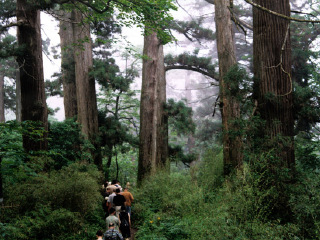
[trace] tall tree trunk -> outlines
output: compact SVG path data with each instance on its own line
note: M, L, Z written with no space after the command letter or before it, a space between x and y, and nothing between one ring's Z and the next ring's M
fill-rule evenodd
M63 11L63 20L60 20L60 29L59 33L60 37L61 55L61 61L62 77L64 100L65 119L76 117L77 113L77 101L76 88L75 69L75 65L73 43L73 30L72 26L71 13Z
M187 101L187 106L192 108L192 90L191 92L192 86L192 80L190 76L191 75L191 71L186 71L185 86L185 98ZM195 144L195 139L193 134L190 134L188 137L187 146L187 150L189 154L193 153L194 152Z
M292 179L295 161L294 156L294 142L293 138L294 132L292 84L291 73L291 54L290 33L289 29L290 21L254 8L253 11L253 48L254 70L254 95L257 105L255 114L262 119L258 122L263 123L255 128L259 129L253 143L259 142L259 149L264 153L273 153L273 155L268 157L264 171L269 171L264 176L260 176L262 184L259 186L266 194L272 187L272 195L267 195L266 203L269 207L269 210L265 212L273 219L280 219L284 222L290 221L292 214L289 202L290 196L287 189ZM290 17L290 9L289 0L257 0L255 2L269 9Z
M22 121L30 120L36 122L47 131L48 127L48 117L45 93L43 70L42 49L42 45L40 25L40 11L35 9L25 0L17 0L17 21L21 23L18 27L17 33L18 45L24 47L24 54L17 58L20 70L21 88L22 117ZM43 136L31 136L28 134L23 134L23 147L28 152L32 151L45 150L47 149L47 133L44 132Z
M78 112L78 120L81 126L82 133L93 145L95 149L91 151L95 164L102 170L102 162L99 143L98 142L98 115L95 85L95 79L89 74L93 66L92 45L90 34L90 25L84 23L84 15L78 10L72 10L74 44L76 45L74 54L75 64L76 88Z
M0 156L0 204L2 204L4 200L3 188L3 184L2 169L2 156Z
M16 70L16 119L19 123L20 122L22 121L21 110L22 112L21 95L21 88L20 71L18 70Z
M236 122L240 117L240 109L238 101L236 100L236 96L232 96L229 90L232 83L224 78L232 66L236 65L235 47L233 29L233 25L231 20L230 7L230 0L215 0L215 13L217 40L217 44L219 64L219 68L220 102L221 102L220 106L222 115L223 135L223 152L224 170L226 174L238 167L242 165L242 145L241 136L235 136L230 133L232 131L236 133L238 129Z
M275 142L274 148L279 149L281 153L282 163L284 167L294 168L294 143L293 138L294 132L292 83L291 72L291 56L290 33L289 29L290 21L273 15L255 8L253 10L253 20L254 40L253 44L254 50L254 74L256 80L254 84L254 96L257 102L257 112L266 123L265 126L260 128L262 136L267 136L273 142L278 136L284 139ZM271 0L267 1L259 0L254 1L266 8L285 15L290 16L290 9L289 0Z
M5 122L5 113L4 100L5 96L4 87L4 73L2 69L2 65L0 62L0 122Z
M2 66L0 62L0 122L5 122L4 105L4 74L2 70ZM3 189L2 172L2 156L0 156L0 204L4 203L3 202Z
M139 185L147 175L155 173L159 169L166 167L168 154L168 133L167 116L165 113L164 109L166 102L166 83L164 65L163 46L155 33L153 33L144 37L144 47L143 54L148 57L143 60L142 79L141 104L140 109L140 140L139 153L138 176Z

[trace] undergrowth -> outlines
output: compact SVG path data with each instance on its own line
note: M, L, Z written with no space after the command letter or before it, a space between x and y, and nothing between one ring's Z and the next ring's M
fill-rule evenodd
M43 240L94 239L97 229L105 229L104 213L101 205L102 199L100 192L100 185L98 182L101 174L94 165L75 163L56 171L51 171L50 173L42 172L28 178L21 182L15 183L6 187L6 203L8 207L1 209L0 222L0 239L11 239L20 240L39 239Z
M141 188L135 191L135 204L133 210L134 221L138 230L135 239L165 239L169 240L176 239L213 239L217 240L234 239L262 240L277 239L319 239L319 219L320 213L317 206L320 198L319 176L311 172L307 174L298 168L296 174L296 182L288 185L286 189L277 189L283 185L269 185L268 174L272 178L276 178L279 173L278 179L286 175L281 171L271 174L268 170L256 174L258 169L272 158L272 153L256 157L254 164L245 163L243 168L229 178L222 178L222 154L215 154L210 150L201 162L188 174L176 172L171 174L163 172L151 177L145 181ZM291 217L285 221L281 217L274 213L278 203L277 198L283 195L284 191L289 197L287 204Z

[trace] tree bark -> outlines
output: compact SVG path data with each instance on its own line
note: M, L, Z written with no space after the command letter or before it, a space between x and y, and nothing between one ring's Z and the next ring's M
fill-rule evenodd
M73 28L73 33L75 48L74 56L75 62L76 89L77 97L78 121L81 126L82 133L93 145L95 149L91 151L95 164L102 170L102 161L100 151L100 147L98 143L98 115L95 85L95 79L89 74L93 67L92 44L90 34L90 28L89 24L84 23L84 16L79 10L72 10Z
M62 12L64 20L60 20L60 29L59 33L60 37L61 55L61 61L62 77L64 100L65 119L76 117L77 113L77 102L76 87L75 70L75 66L73 42L73 32L71 14L70 12L66 12Z
M2 70L2 65L0 62L0 122L5 122L5 114L4 99L5 95L4 90L4 72Z
M21 88L20 71L18 70L16 70L16 119L19 123L20 122L22 121L21 110L22 112L21 95Z
M253 37L254 70L255 79L254 86L254 97L257 102L257 109L256 113L266 122L260 129L260 135L269 137L270 143L274 142L271 147L280 150L283 167L294 168L294 142L293 138L294 132L292 83L291 72L291 50L289 24L289 20L281 18L255 8L253 10L253 25L254 33ZM290 9L289 0L269 0L271 1L256 0L255 2L266 8L285 15L290 16Z
M231 131L236 132L239 130L235 121L240 120L240 107L236 97L231 94L229 90L231 83L224 78L232 66L236 65L235 47L233 29L229 7L230 7L230 0L215 0L215 17L216 23L217 45L219 64L219 75L220 97L220 107L222 116L223 134L223 157L225 174L227 174L231 171L241 166L243 157L242 152L242 143L241 136L235 136L230 133Z
M48 119L43 72L42 45L40 23L40 11L36 9L25 0L17 0L17 21L24 23L17 27L17 37L19 46L24 47L24 54L19 56L17 59L20 71L21 87L22 119L22 121L30 120L39 123L39 127L43 127L45 131L43 136L38 137L34 136L32 137L28 134L23 134L23 147L28 152L32 151L45 150L47 149L47 141Z
M155 33L153 33L144 37L144 48L143 53L147 58L143 59L142 80L141 100L140 113L140 140L139 153L138 176L138 182L140 184L148 176L155 173L157 170L165 168L167 164L168 152L168 127L167 123L168 119L164 109L166 101L166 85L163 50L163 46Z
M2 168L2 156L0 156L0 204L3 204L4 199L3 188L3 183Z

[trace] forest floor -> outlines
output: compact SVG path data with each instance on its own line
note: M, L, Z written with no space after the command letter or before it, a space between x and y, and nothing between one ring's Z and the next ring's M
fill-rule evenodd
M135 228L131 228L131 236L130 240L134 240L135 238L135 234L137 231L137 229Z

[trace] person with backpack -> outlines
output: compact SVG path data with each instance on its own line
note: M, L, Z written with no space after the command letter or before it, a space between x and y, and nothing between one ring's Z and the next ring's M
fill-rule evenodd
M120 225L119 229L122 234L122 236L126 239L124 240L129 240L131 236L130 227L131 229L131 224L130 213L129 215L126 211L126 207L124 206L121 207L121 212L119 213Z
M131 216L131 207L132 203L134 200L134 198L132 194L131 193L130 191L129 193L129 189L127 186L125 189L124 187L124 191L120 194L124 196L126 201L125 200L126 212L129 213Z
M115 227L114 223L110 223L109 226L108 230L104 233L103 239L106 240L123 240L123 237L121 233L115 229Z
M100 230L98 230L96 234L96 236L97 240L103 240L103 232Z
M118 217L116 216L115 215L116 212L114 208L111 208L109 212L109 216L106 219L106 226L108 229L108 226L112 223L115 229L115 230L119 231L120 221Z
M120 194L120 190L118 187L116 190L116 196L113 197L113 204L116 210L116 216L119 216L120 210L121 212L121 207L126 205L125 204L126 200L124 196Z

